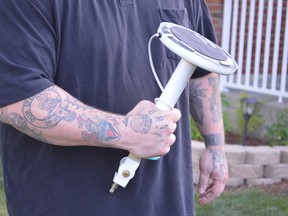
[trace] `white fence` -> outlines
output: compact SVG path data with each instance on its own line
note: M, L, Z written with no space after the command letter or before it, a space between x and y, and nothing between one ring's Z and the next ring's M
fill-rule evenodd
M241 90L261 93L263 94L277 96L280 103L283 101L283 98L288 98L287 62L288 56L288 0L225 0L224 3L223 29L222 34L222 47L230 53L236 60L239 66L238 70L235 74L228 76L221 76L221 89L231 88Z

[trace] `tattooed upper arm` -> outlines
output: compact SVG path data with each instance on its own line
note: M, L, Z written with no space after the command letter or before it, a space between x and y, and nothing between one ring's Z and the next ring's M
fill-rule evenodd
M221 120L222 116L221 103L220 105L221 100L220 98L220 94L218 94L218 87L219 89L218 82L218 77L212 77L208 79L209 84L212 88L212 92L210 100L210 110L212 114L212 119L213 123L219 123Z
M192 80L190 82L190 111L193 118L197 124L198 129L200 125L201 130L200 130L203 138L207 147L218 146L224 145L225 139L223 133L222 109L221 106L221 99L219 91L219 81L217 76L211 74L210 76L206 77L200 78L196 81Z
M207 97L206 93L207 89L200 88L202 83L200 82L196 84L196 82L194 81L190 81L190 92L189 97L190 109L190 113L195 121L199 124L202 125L204 120L204 109L202 99Z
M210 105L209 111L211 112L212 118L213 123L218 123L220 122L222 117L221 104L220 94L218 94L218 77L209 77L208 80L208 84L211 88L211 94L208 95L208 86L203 84L202 82L190 81L190 112L193 118L198 124L203 125L205 111L204 110L204 105L205 101L203 100L209 100L209 107Z

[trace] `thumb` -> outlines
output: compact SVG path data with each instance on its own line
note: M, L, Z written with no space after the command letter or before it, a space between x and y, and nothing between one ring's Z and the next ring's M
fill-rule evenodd
M209 175L206 174L202 172L200 172L200 174L198 184L198 192L200 195L204 193L206 190L208 183L209 179Z
M176 122L180 120L181 116L181 113L179 109L173 108L175 109L173 109L170 111L168 112L170 112L172 117L172 121L176 123Z

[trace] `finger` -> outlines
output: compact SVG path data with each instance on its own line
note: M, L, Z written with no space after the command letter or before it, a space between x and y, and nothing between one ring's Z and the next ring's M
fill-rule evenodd
M211 190L210 192L206 194L207 195L200 198L199 199L198 201L199 205L205 205L211 202L216 199L216 198L220 196L220 194L216 194Z
M171 134L170 137L171 142L170 146L174 144L176 140L176 136L173 134Z
M207 189L203 192L205 193L199 194L199 198L201 198L207 196L208 193L212 193L211 192L213 185L214 184L210 184L205 188Z
M181 117L181 113L179 109L172 109L171 111L172 121L176 123L178 120L179 122L179 120Z
M177 124L175 123L170 123L172 124L167 125L169 124L166 124L162 126L163 125L157 126L156 125L156 129L158 129L162 131L163 131L164 135L167 136L175 132L176 128L177 128Z
M176 131L177 125L178 124L174 123L170 126L169 133L174 133Z
M203 205L207 204L211 202L221 195L223 193L225 186L224 184L218 181L219 182L214 183L211 183L207 188L206 192L200 196L198 203L201 205Z
M209 179L209 176L206 174L202 172L200 172L200 174L198 184L198 192L200 195L204 193L206 191Z
M165 142L162 143L162 146L166 147L167 145L169 147L174 144L176 140L176 136L174 134L170 134L167 138Z
M175 132L177 128L177 124L175 122L173 125L174 130L172 131Z

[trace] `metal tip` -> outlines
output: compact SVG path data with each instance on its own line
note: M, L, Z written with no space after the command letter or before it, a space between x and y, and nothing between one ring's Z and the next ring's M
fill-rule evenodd
M109 191L110 193L114 193L114 191L118 188L118 184L117 183L113 183L112 186Z

